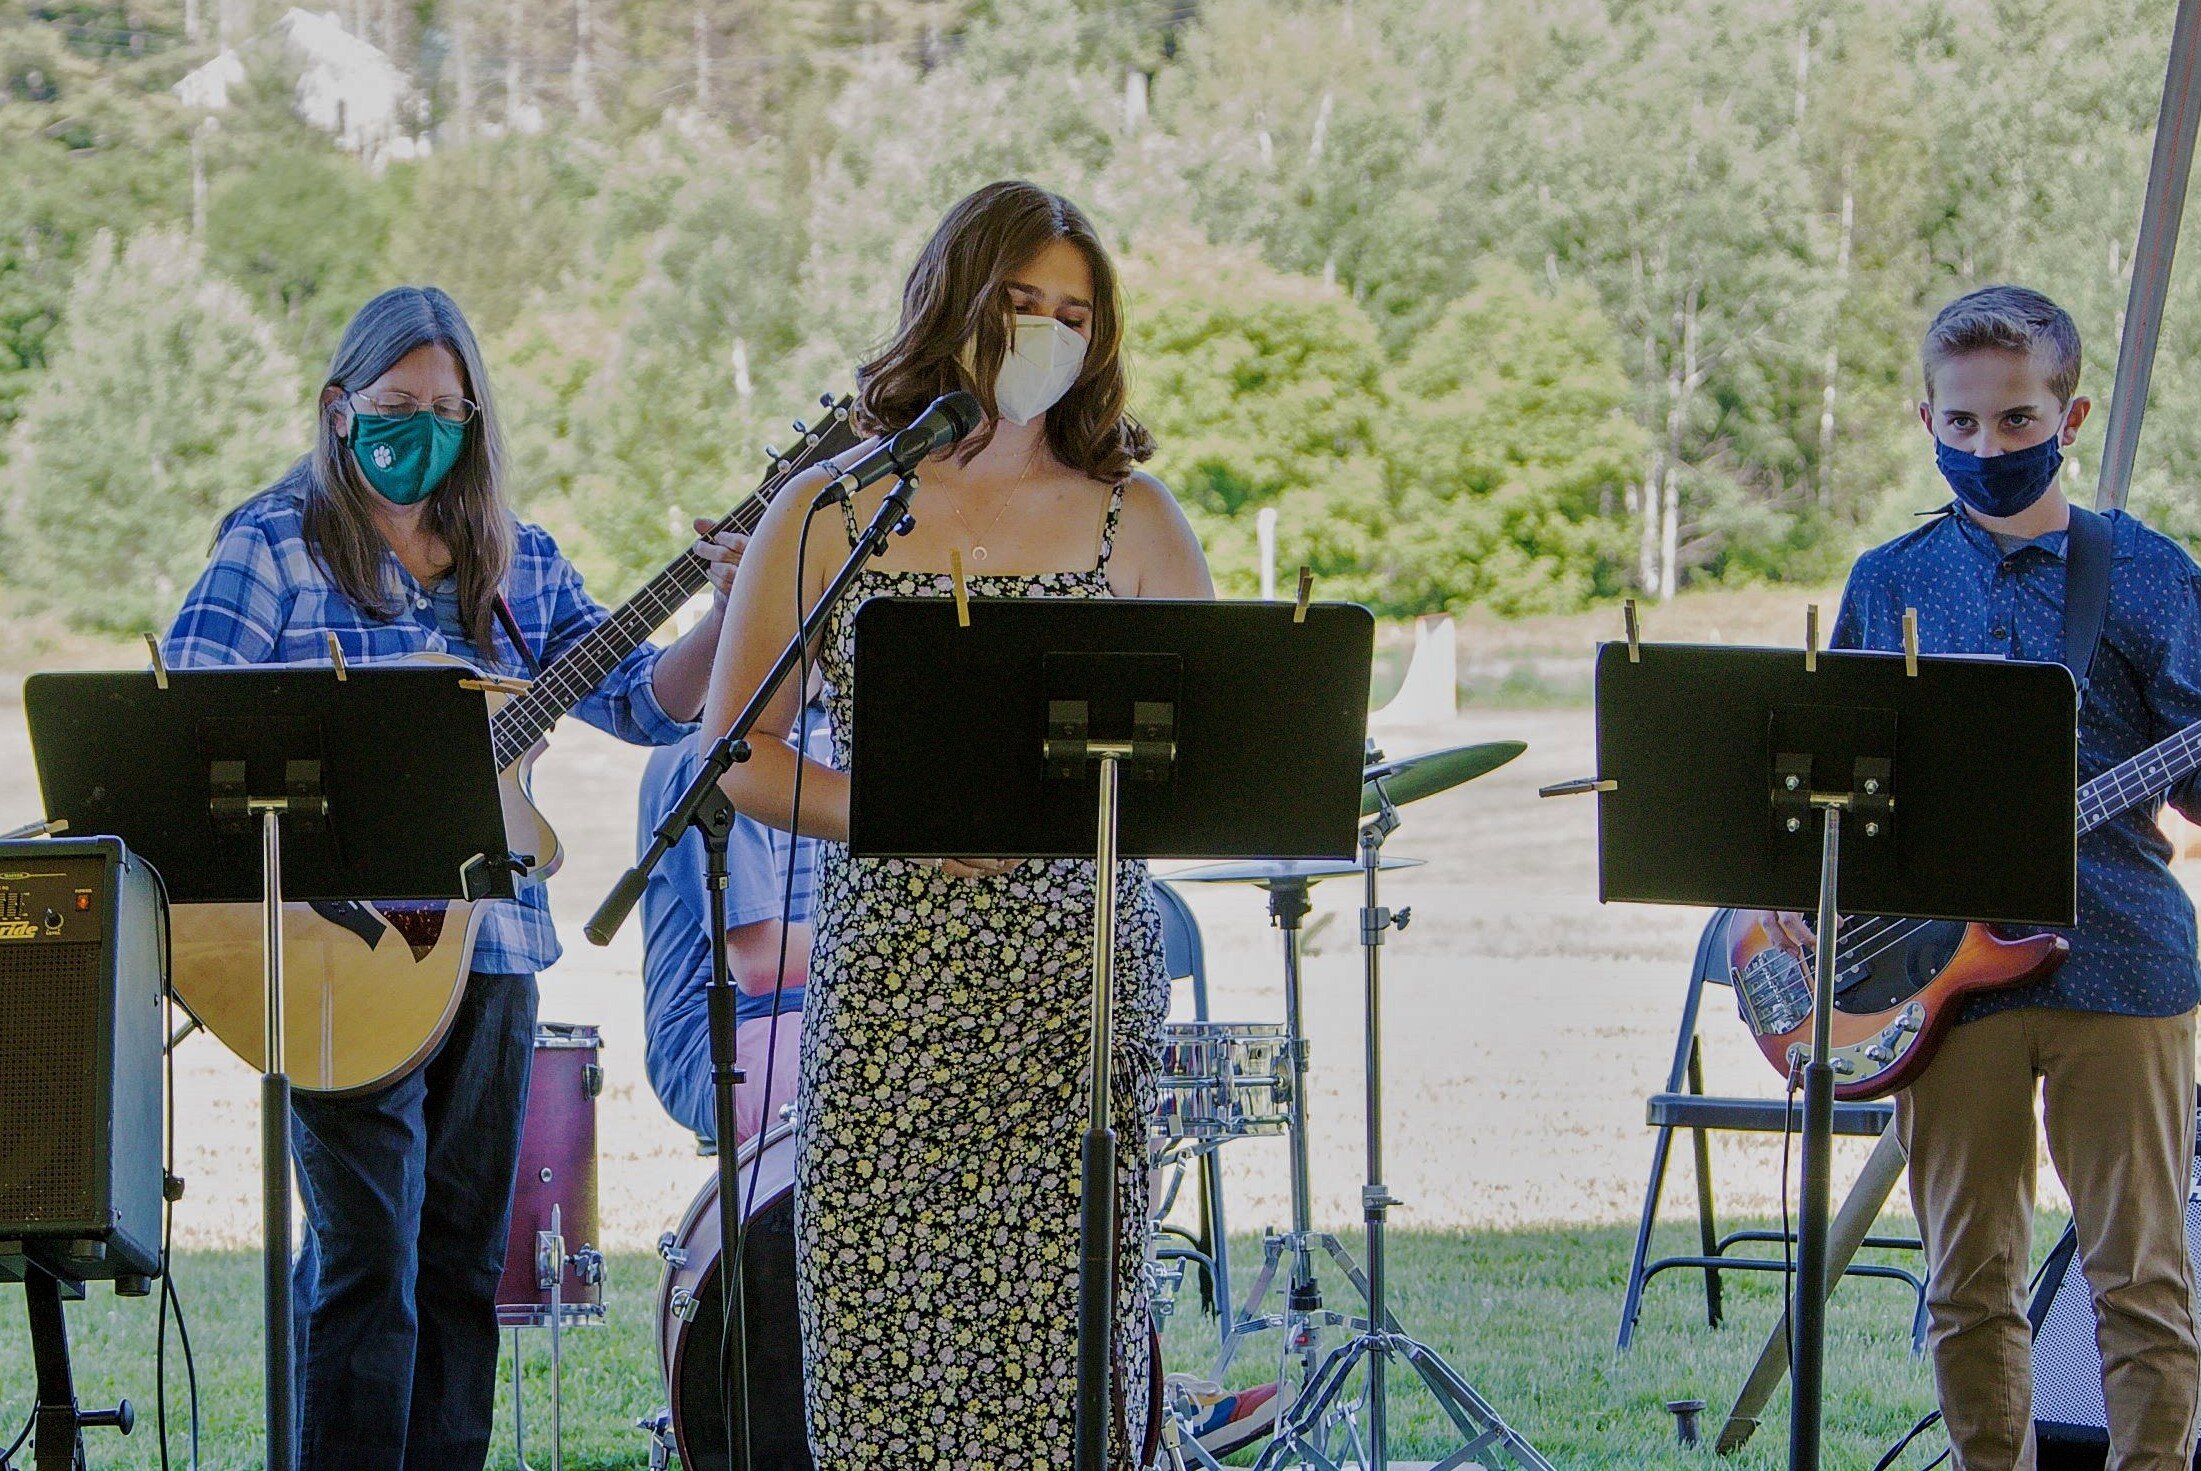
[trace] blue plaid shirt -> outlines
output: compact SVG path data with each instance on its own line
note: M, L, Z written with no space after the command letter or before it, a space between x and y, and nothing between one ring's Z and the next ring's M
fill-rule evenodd
M305 546L300 495L280 486L240 506L223 525L208 565L187 595L163 642L163 658L172 669L243 664L326 664L328 635L334 633L348 663L367 663L427 652L454 654L489 672L525 677L532 671L500 630L493 649L480 650L438 616L437 590L422 587L392 554L383 566L398 613L383 621L356 608L332 582ZM542 528L521 522L504 593L536 657L547 664L609 616L584 590L581 577ZM523 880L517 900L487 904L476 942L472 969L490 973L535 973L554 963L561 955L543 883ZM572 712L589 723L630 742L659 746L679 739L691 727L673 719L658 705L650 681L659 650L646 644L629 655Z
M2062 661L2066 532L2057 532L2007 551L1966 515L1953 509L1903 537L1865 553L1851 573L1831 642L1837 648L1899 651L1904 608L1918 609L1919 647L1929 653L1997 654L2041 663ZM2043 981L1974 999L1966 1019L2024 1005L2142 1016L2178 1015L2201 1002L2194 907L2166 865L2171 849L2156 825L2160 797L2128 810L2081 839L2078 851L2078 919L2068 960ZM2123 512L2110 512L2113 540L2108 614L2079 721L2078 768L2082 783L2201 718L2201 571L2181 547ZM2164 794L2185 814L2201 812L2201 775ZM1991 803L1995 751L1983 751L1981 801Z
M645 1062L654 1091L675 1119L703 1137L712 1136L714 1103L709 1064L707 988L711 961L707 929L708 899L702 838L690 829L653 870L643 894ZM791 922L807 922L811 912L816 842L738 815L728 843L727 926L734 928L782 917L792 844L792 906L785 911ZM653 753L640 786L636 854L647 849L659 825L699 770L703 756L695 736ZM820 709L809 710L806 750L813 760L832 764L831 718ZM736 998L737 1024L775 1014L774 995L740 991ZM779 992L777 1011L801 1011L805 989L798 985ZM801 966L807 957L791 956L791 964ZM783 1057L780 1066L794 1067L794 1059Z

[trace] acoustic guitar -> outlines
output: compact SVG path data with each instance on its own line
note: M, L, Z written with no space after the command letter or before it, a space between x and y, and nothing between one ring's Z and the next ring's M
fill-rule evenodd
M2017 933L1981 923L1844 916L1840 923L1831 1036L1836 1098L1853 1101L1880 1097L1906 1086L1927 1066L1941 1038L1971 996L2023 984L2049 975L2070 954L2067 940L2051 933ZM1815 955L1807 917L1760 910L1722 910L1715 918L1743 1017L1765 1058L1785 1077L1793 1048L1808 1053L1813 1008ZM2201 724L2197 722L2086 782L2078 791L2077 831L2081 837L2132 808L2153 800L2201 766Z
M286 1051L293 1087L326 1095L360 1092L392 1083L430 1057L451 1023L466 983L483 906L469 901L362 901L285 903L283 912ZM488 701L509 849L532 860L527 883L544 880L561 865L560 842L530 798L531 769L554 723L707 583L707 564L692 546L530 681L489 680ZM262 909L251 903L178 906L173 918L172 989L187 1012L256 1069L264 1062ZM850 399L824 399L828 414L815 429L796 424L799 441L792 454L774 456L766 480L712 531L752 532L777 491L802 470L861 441L850 421ZM423 654L404 662L464 663L452 655Z

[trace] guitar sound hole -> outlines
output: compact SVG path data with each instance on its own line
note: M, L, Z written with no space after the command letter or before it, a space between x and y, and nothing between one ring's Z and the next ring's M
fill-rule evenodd
M1965 925L1954 921L1899 921L1855 919L1845 922L1843 971L1837 981L1836 1008L1846 1013L1877 1013L1902 1004L1931 982L1948 965L1964 935Z

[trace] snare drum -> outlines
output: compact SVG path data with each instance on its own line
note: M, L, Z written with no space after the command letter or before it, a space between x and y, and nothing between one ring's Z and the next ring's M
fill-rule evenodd
M496 1296L498 1322L504 1327L543 1326L551 1320L552 1262L542 1237L551 1232L554 1206L564 1244L564 1260L557 1287L566 1321L602 1318L602 1257L596 1243L598 1214L596 1106L602 1083L599 1034L596 1026L547 1022L537 1026L517 1179L502 1275Z
M1289 1124L1289 1034L1282 1023L1170 1022L1163 1025L1157 1105L1152 1131L1163 1138L1204 1140L1285 1133Z
M782 1122L763 1135L761 1165L755 1139L743 1142L737 1157L741 1192L751 1204L743 1248L743 1288L753 1471L814 1471L806 1432L800 1333L796 1306L793 1201L795 1146L793 1124ZM674 1231L659 1240L665 1265L658 1293L656 1318L661 1371L669 1402L672 1433L681 1465L689 1471L725 1471L729 1467L723 1389L719 1179L715 1170ZM737 1394L734 1414L742 1414Z

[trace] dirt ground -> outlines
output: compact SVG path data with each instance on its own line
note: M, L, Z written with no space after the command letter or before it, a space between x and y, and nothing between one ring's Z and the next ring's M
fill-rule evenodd
M1378 731L1392 756L1501 737L1527 741L1528 754L1489 778L1410 806L1389 853L1426 861L1390 880L1383 900L1413 916L1385 949L1386 1153L1404 1228L1630 1220L1639 1208L1650 1144L1641 1101L1664 1077L1701 912L1596 902L1593 804L1587 799L1539 801L1537 786L1591 771L1592 721L1587 709L1468 713L1442 726ZM566 958L542 979L544 1019L598 1024L608 1082L600 1104L602 1242L613 1249L648 1245L673 1224L710 1169L657 1106L642 1073L638 923L601 950L581 938L581 923L633 853L634 791L646 753L569 722L538 767L538 801L564 836L569 861L551 886ZM1365 1147L1357 887L1348 879L1318 886L1306 970L1306 1019L1314 1074L1310 1136L1317 1222L1355 1226ZM179 1171L189 1184L177 1221L180 1243L227 1246L258 1237L256 1076L217 1042L200 1035L178 1050ZM1228 1021L1282 1021L1279 951L1259 889L1186 884L1206 940L1213 1016ZM1286 1143L1260 1137L1226 1146L1227 1203L1234 1231L1288 1220ZM1777 1080L1752 1048L1723 990L1708 998L1704 1031L1713 1090L1770 1093ZM1778 1141L1727 1139L1716 1145L1714 1170L1724 1210L1777 1210ZM0 827L40 811L16 689L0 708ZM1670 1209L1687 1208L1686 1165L1669 1184ZM1862 1144L1841 1142L1837 1162L1846 1173L1863 1160Z

